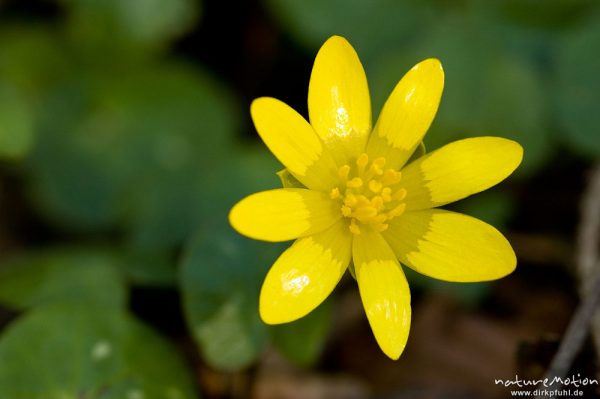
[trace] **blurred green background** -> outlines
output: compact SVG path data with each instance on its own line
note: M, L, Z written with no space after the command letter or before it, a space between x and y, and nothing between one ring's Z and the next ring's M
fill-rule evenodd
M477 397L503 397L491 379L526 373L521 367L543 368L545 356L521 359L518 349L549 332L561 333L577 298L570 264L579 195L589 166L600 157L600 2L593 0L406 0L255 0L230 4L213 0L4 0L0 8L0 399L115 399L419 397L421 384L446 392L469 392ZM516 248L521 267L505 281L483 284L440 283L409 272L415 319L406 354L396 364L384 358L371 338L352 278L344 279L333 297L306 318L286 326L266 327L257 316L258 291L267 269L285 246L261 243L240 237L228 227L227 213L232 204L253 191L280 186L275 173L281 168L255 135L248 110L251 99L265 95L277 97L306 115L306 95L312 62L320 45L332 34L343 35L354 45L365 67L371 89L374 117L403 73L423 58L438 57L445 67L446 84L439 113L425 140L428 151L465 136L495 135L515 139L525 147L525 160L515 175L499 187L456 204L453 208L480 218L503 230ZM438 363L437 377L414 377L444 353L438 346L456 348L451 357ZM450 331L439 325L445 314L459 315ZM472 376L456 380L457 367ZM479 366L497 362L485 375Z

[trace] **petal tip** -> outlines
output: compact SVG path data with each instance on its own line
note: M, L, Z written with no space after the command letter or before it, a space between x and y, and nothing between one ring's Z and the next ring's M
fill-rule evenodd
M388 336L387 339L384 337L380 337L377 341L380 348L385 355L392 360L396 361L400 358L405 349L407 343L408 337L408 332L411 326L407 326L405 331L404 331L397 336Z
M510 157L512 161L512 168L511 173L520 165L523 159L524 155L524 150L520 143L516 141L509 139L501 137L494 137L493 140L498 140L498 143L502 143L504 148L503 149L505 155L508 159Z
M317 55L317 58L324 57L323 54L327 54L326 58L332 57L336 59L340 57L343 57L347 59L351 59L356 58L358 61L358 56L353 46L345 37L337 35L333 35L324 42L322 46L321 46ZM315 63L317 61L315 58ZM335 62L340 62L339 60Z
M431 72L438 72L443 79L444 75L444 70L441 61L437 58L428 58L424 60L413 66L412 70L417 70L426 69L430 71Z
M231 227L238 232L240 232L237 226L237 221L239 218L239 205L241 201L239 201L229 210L228 217L228 221Z
M333 45L351 46L347 39L344 37L340 35L331 35L325 42L322 46L323 47Z
M441 71L443 71L442 63L441 62L438 58L432 57L424 60L420 62L417 66L426 66L433 69L438 69Z
M493 281L501 279L511 274L516 270L517 264L517 258L514 250L507 239L499 232L498 232L504 240L505 248L498 247L498 252L497 256L498 262L493 270L489 271L487 276L483 276L477 279L466 280L465 282L478 282Z
M251 102L250 107L250 112L253 119L254 120L255 119L257 114L261 112L264 108L265 106L269 106L267 105L272 102L276 102L277 100L271 97L270 97L265 96L256 98Z
M259 297L259 314L260 318L265 324L272 325L281 324L281 312L276 311L275 307L273 305L277 301L273 301L270 295L265 292L265 284L263 283Z
M514 141L511 140L514 145L516 154L517 156L517 160L516 167L518 167L521 163L523 159L524 155L524 148L518 142Z
M250 104L250 110L252 114L253 112L258 105L256 105L262 101L260 100L264 97L260 97L253 99Z
M262 306L260 307L259 308L259 312L260 318L262 322L268 325L276 325L281 324L284 322L278 320L277 318L267 312L263 310Z
M266 299L262 291L259 300L259 315L261 319L265 324L270 325L276 325L291 322L297 319L289 316L289 312L284 311L286 310L279 309L274 305L276 301Z
M507 255L507 257L505 273L499 277L497 278L502 278L507 276L511 274L516 270L517 264L517 259L516 254L510 243L506 240L507 247L506 251Z
M387 350L382 348L382 350L386 356L390 358L391 360L395 361L399 360L399 359L405 348L405 344L403 346L395 348L388 348Z

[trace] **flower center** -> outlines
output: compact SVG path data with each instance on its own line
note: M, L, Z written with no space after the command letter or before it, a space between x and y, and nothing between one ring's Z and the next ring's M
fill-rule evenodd
M342 215L350 220L349 229L353 234L360 234L361 226L368 225L381 232L388 228L387 222L404 212L406 205L402 201L407 195L406 189L397 186L401 180L401 172L391 169L384 169L386 161L383 157L377 158L370 162L367 153L363 153L356 159L356 165L344 165L339 168L338 172L341 184L330 191L331 199L340 199Z

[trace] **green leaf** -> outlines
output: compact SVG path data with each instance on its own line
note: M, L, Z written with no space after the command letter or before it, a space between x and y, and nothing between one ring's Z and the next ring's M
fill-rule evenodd
M502 16L520 24L533 27L551 29L559 29L572 26L579 22L584 17L590 13L599 4L594 0L505 0L503 1L481 2Z
M129 247L123 251L123 271L132 283L138 285L158 287L173 287L177 285L178 273L177 266L173 259L173 255L168 251L143 247L137 248L133 247Z
M66 54L64 43L60 43L58 32L50 26L39 23L26 25L22 24L9 25L4 20L0 33L0 78L0 82L14 86L24 93L28 100L38 100L44 91L56 84L69 75L75 66L70 64L70 60Z
M231 141L218 144L220 150L210 151L213 145L206 145L197 155L206 159L196 159L187 171L162 172L158 171L147 181L148 185L131 196L132 219L128 221L131 233L129 237L131 246L138 249L155 251L160 248L166 249L180 244L200 227L213 226L223 226L227 221L227 215L234 203L249 193L275 187L277 182L273 174L280 166L271 154L262 146L236 147ZM205 167L197 167L205 162Z
M590 18L587 24L564 36L561 41L558 50L556 103L558 107L558 114L565 131L562 138L580 154L596 159L600 158L600 113L597 108L600 103L600 80L597 75L600 68L600 13L597 13L594 18Z
M381 52L381 50L393 46L399 49L410 40L416 32L420 32L422 26L432 19L434 15L431 5L426 2L413 0L406 1L384 0L334 0L330 1L310 0L299 1L291 0L269 0L266 4L283 29L291 33L301 43L307 48L313 50L319 48L326 39L333 35L341 35L347 38L359 51L360 56L363 60Z
M210 183L233 158L231 141L239 120L236 105L225 89L201 71L174 64L162 64L136 70L73 76L73 82L54 91L42 108L40 139L28 162L33 175L33 198L47 217L58 224L79 230L109 229L121 222L129 227L132 241L138 246L168 249L180 243L203 217L201 205L214 190Z
M181 285L185 314L190 328L204 358L212 367L222 370L233 371L246 367L253 363L266 345L267 339L267 331L258 314L258 298L260 286L268 268L272 264L279 246L251 241L236 234L228 228L220 228L201 234L190 243L181 271Z
M274 345L286 357L296 364L305 367L310 366L316 362L324 349L332 321L332 311L331 300L327 300L306 316L294 322L270 327L270 330Z
M541 81L536 70L530 65L506 50L498 38L486 32L483 26L487 21L466 17L453 16L440 19L434 28L400 52L391 52L379 59L370 75L372 84L374 109L380 109L388 95L404 73L421 60L431 57L440 58L445 71L445 87L438 113L425 139L425 143L430 150L458 139L479 136L499 136L517 140L524 148L524 160L517 173L523 175L533 173L547 161L553 144L549 137L550 130L545 121L545 97Z
M118 52L126 56L131 56L130 52L141 52L163 46L165 42L177 37L189 30L198 19L200 11L200 2L196 0L172 0L168 1L154 0L63 0L69 7L69 32L76 43L80 44L81 49L87 51L105 50L107 52ZM95 61L100 57L94 57Z
M155 399L188 399L197 398L190 374L172 346L150 329L121 311L112 308L63 304L35 309L10 325L0 339L0 397L15 399L72 399L91 398L114 399L134 398Z
M18 91L5 86L0 83L0 157L10 159L21 158L27 154L33 145L34 135L34 116L30 106Z
M200 205L204 205L203 231L189 244L187 254L183 262L181 280L186 318L203 356L212 367L228 371L241 369L253 363L266 345L267 337L266 327L258 317L258 298L260 286L269 267L282 249L281 245L254 242L235 234L227 225L227 214L234 203L247 194L278 186L273 172L281 167L264 147L246 146L238 149L229 159L221 160L223 167L215 172L203 183L212 188Z
M236 158L225 160L228 164L235 168L234 172L240 180L236 194L246 194L259 190L263 190L276 187L280 181L275 175L277 170L281 170L282 166L262 142L255 145L247 145L238 148L239 153Z
M120 262L115 255L109 252L100 250L74 249L54 249L31 253L8 260L0 264L0 302L7 306L17 309L22 309L55 303L91 303L109 308L122 308L126 306L127 297L125 283L123 275L119 269Z
M193 334L200 348L204 359L214 368L225 371L234 371L251 365L262 351L266 343L265 328L256 317L256 303L255 298L251 298L243 294L234 295L228 300L215 306L216 311L204 318L198 316L205 312L197 307L192 308L190 318L195 318Z

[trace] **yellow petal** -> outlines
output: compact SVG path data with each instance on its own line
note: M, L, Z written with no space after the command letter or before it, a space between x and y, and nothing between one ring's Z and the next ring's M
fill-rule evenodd
M342 217L338 206L325 193L304 189L295 189L291 188L270 190L253 194L243 199L232 208L229 215L230 224L240 233L254 239L269 241L286 241L320 232L326 229Z
M402 170L402 184L407 191L405 202L407 211L436 207L459 200L473 194L488 189L508 177L518 166L522 160L523 150L519 144L511 140L495 137L476 137L457 141L449 144L416 160Z
M267 275L261 290L259 308L261 317L264 322L270 324L277 324L293 321L304 316L313 310L327 298L342 277L350 261L351 253L351 236L344 223L339 222L327 230L309 237L300 238L277 259Z
M337 181L336 172L337 168L333 159L326 150L311 126L305 119L285 103L273 98L264 97L254 100L251 106L251 115L257 131L269 149L288 170L294 176L307 187L316 190L327 191L333 187Z
M353 243L353 258L356 276L363 304L370 324L378 344L386 355L394 360L398 359L404 349L409 334L411 313L410 302L410 292L405 276L395 255L380 234L365 228L361 233L355 236Z
M383 235L401 262L418 272L442 280L460 282L472 282L493 280L506 276L516 268L516 257L510 245L500 232L493 227L479 220L466 215L437 209L419 211L408 212L390 222L389 227Z
M437 111L444 85L444 72L438 59L427 59L413 67L399 82L386 102L382 110L369 141L367 153L374 158L382 156L386 158L386 167L397 169L403 166L420 143L428 129Z
M369 92L366 77L361 63L354 49L343 37L333 36L324 43L316 57L310 80L308 96L308 105L310 121L316 131L339 165L347 164L354 158L364 151L371 128L371 109Z

